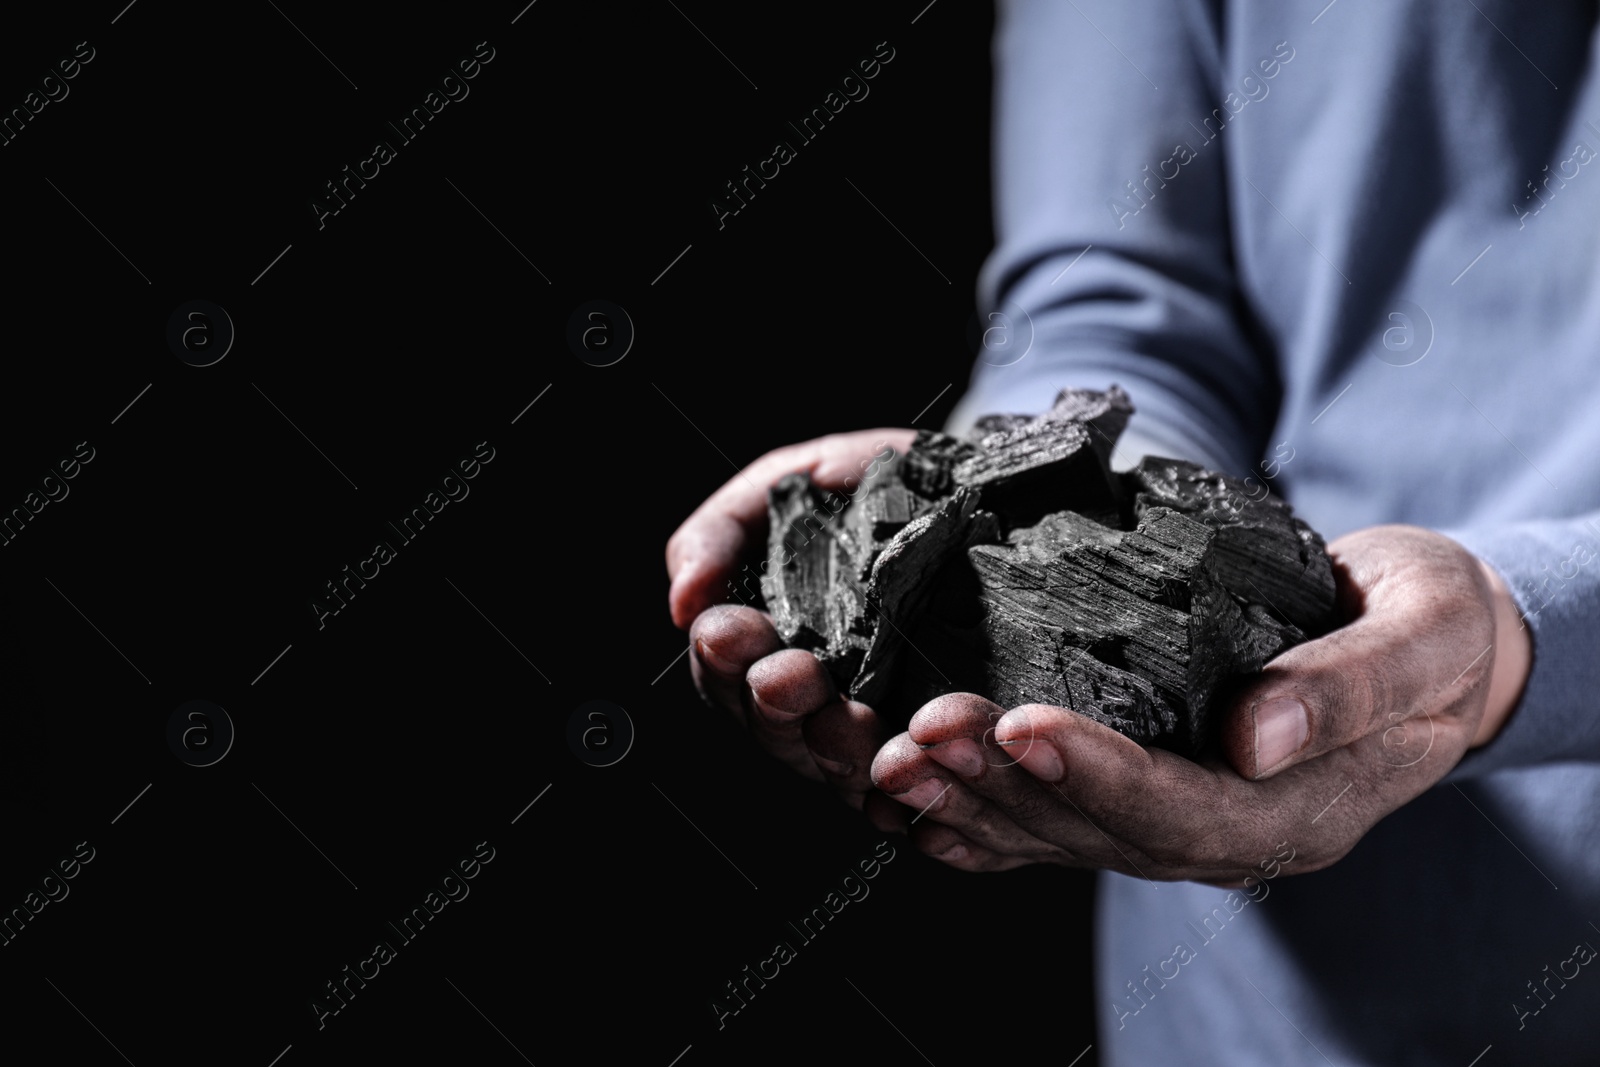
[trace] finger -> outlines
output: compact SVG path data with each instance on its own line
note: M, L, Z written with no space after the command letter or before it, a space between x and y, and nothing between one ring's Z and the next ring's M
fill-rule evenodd
M1038 859L1004 854L976 843L953 829L927 819L920 822L910 831L911 844L925 854L957 869L973 873L1008 870L1037 863Z
M750 608L734 605L718 605L708 609L697 617L690 629L690 668L697 687L707 702L730 713L743 722L745 716L743 702L746 673L755 662L783 647L768 615Z
M973 841L1002 854L1028 857L1032 861L1057 858L1060 850L1021 829L1004 811L963 783L927 755L908 734L901 734L886 743L874 759L873 779L878 788L913 811L912 826L929 819L951 827Z
M871 824L878 830L889 833L905 834L909 830L912 813L903 805L896 802L877 789L872 789L863 797L863 811Z
M675 624L686 629L698 614L724 597L743 553L760 543L766 533L768 489L786 474L804 472L822 489L851 491L886 460L910 448L914 430L882 429L834 435L772 451L748 466L704 501L669 539L665 558L670 579L669 604Z
M924 749L934 761L968 781L975 781L982 778L992 759L997 763L1004 761L1004 756L986 757L984 746L993 726L1006 710L982 697L968 693L952 693L938 697L926 704L913 715L906 729L910 737Z
M926 704L911 718L907 733L922 746L928 757L955 775L1032 837L1061 844L1064 835L1081 826L1082 819L1036 778L1018 765L1020 755L1027 750L1015 741L1003 747L995 742L995 726L1006 713L1000 706L973 694L946 694ZM953 824L949 816L940 816L942 822Z
M1250 862L1237 857L1254 855L1270 832L1270 803L1252 804L1252 797L1231 792L1217 772L1161 749L1147 749L1112 729L1067 709L1027 704L1011 711L996 725L995 736L1002 745L1015 741L1020 765L1046 785L1077 820L1058 818L1050 840L1100 866L1151 879L1225 878L1249 873ZM1266 790L1225 772L1238 786Z
M862 811L866 794L872 789L871 766L874 755L888 735L887 729L877 714L864 703L838 699L803 720L802 734L812 759L847 802Z
M1116 861L1098 864L1151 879L1223 882L1249 877L1286 841L1300 851L1296 872L1314 871L1337 861L1382 816L1429 786L1428 777L1373 773L1371 754L1352 746L1259 782L1243 779L1221 761L1201 765L1165 750L1143 747L1114 730L1065 709L1032 704L1012 711L996 725L997 738L1033 738L1022 764L1049 782L1101 837ZM1058 840L1069 851L1089 847Z
M746 676L746 693L749 728L760 745L803 774L821 780L823 776L811 756L802 732L804 720L838 699L833 681L819 660L809 652L797 649L782 649L763 658L752 665Z
M746 575L743 583L735 588L733 581L739 560L752 531L726 514L697 514L690 517L669 542L669 561L676 557L680 562L675 567L670 564L669 608L675 625L681 629L713 605L732 596L751 600L759 591L758 576Z
M1403 737L1407 720L1442 713L1475 693L1493 666L1494 618L1487 609L1483 575L1472 557L1440 536L1404 527L1379 527L1339 540L1331 550L1342 592L1359 594L1360 614L1344 628L1286 651L1267 665L1223 722L1223 749L1229 761L1244 777L1260 780L1371 735L1392 730ZM1439 759L1455 751L1454 733L1466 731L1466 721L1446 714L1427 729L1445 731Z
M908 734L902 733L890 739L875 755L871 771L874 786L891 799L911 808L914 816L942 804L942 795L950 783L940 767L926 756Z

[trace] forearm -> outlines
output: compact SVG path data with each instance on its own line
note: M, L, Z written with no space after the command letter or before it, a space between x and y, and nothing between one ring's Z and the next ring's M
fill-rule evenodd
M1251 331L1234 269L1223 147L1203 143L1177 176L1151 169L1174 152L1174 141L1197 138L1178 114L1208 114L1221 76L1220 30L1212 4L1183 0L1159 20L1126 5L1090 0L1072 6L1039 0L1012 0L1002 5L996 44L995 222L998 242L979 279L981 313L1004 316L1005 352L979 351L969 394L953 413L948 427L959 433L986 412L1040 412L1063 386L1102 389L1114 381L1128 391L1137 410L1115 465L1128 466L1145 450L1175 455L1242 477L1260 456L1282 397L1274 361L1259 331ZM1123 61L1094 31L1090 21L1163 72L1159 93ZM1123 202L1141 205L1132 216Z

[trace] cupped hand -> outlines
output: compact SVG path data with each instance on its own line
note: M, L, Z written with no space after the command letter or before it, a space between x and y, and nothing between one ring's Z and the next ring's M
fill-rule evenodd
M1437 783L1470 748L1490 741L1515 707L1531 666L1531 643L1502 578L1457 543L1439 534L1410 526L1381 526L1353 533L1330 544L1345 625L1285 652L1247 683L1223 716L1220 755L1197 763L1164 750L1149 749L1073 710L1030 704L1008 711L972 694L950 694L929 703L879 752L872 769L873 784L916 814L911 837L917 848L963 870L1000 870L1037 862L1110 869L1145 878L1237 885L1287 844L1294 850L1293 874L1317 870L1343 858L1377 822Z
M877 715L864 704L842 699L824 666L808 651L784 648L768 614L731 600L750 601L757 592L767 544L767 493L771 486L789 473L806 472L820 489L849 495L910 447L914 430L881 429L823 437L769 452L717 490L674 533L666 546L670 610L675 624L689 631L691 672L703 699L743 722L759 745L799 773L832 784L854 807L862 808L872 788L870 773L873 757L888 734ZM879 796L876 810L896 815Z

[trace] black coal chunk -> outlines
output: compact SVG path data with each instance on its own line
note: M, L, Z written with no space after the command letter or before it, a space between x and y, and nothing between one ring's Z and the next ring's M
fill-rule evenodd
M1179 511L1218 530L1218 577L1230 592L1252 602L1261 603L1304 630L1318 630L1334 608L1334 588L1329 560L1322 539L1274 496L1253 499L1243 483L1186 461L1148 457L1122 476L1127 492L1134 500L1134 517L1139 520L1149 508L1162 507Z
M1211 741L1215 709L1233 681L1334 624L1334 582L1323 540L1274 495L1254 500L1242 482L1186 462L1150 457L1120 476L1111 472L1109 457L1134 407L1114 384L1107 391L1065 390L1043 416L986 416L965 440L923 430L911 448L848 498L820 493L804 475L789 475L770 494L771 535L762 592L784 642L816 653L844 693L902 721L929 699L947 692L975 691L1005 707L1041 702L1073 709L1142 742L1194 755Z

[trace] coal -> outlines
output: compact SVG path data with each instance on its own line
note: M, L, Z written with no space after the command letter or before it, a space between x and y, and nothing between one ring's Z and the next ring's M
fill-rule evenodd
M1239 482L1185 461L1145 457L1135 469L1124 474L1125 489L1134 499L1134 519L1139 520L1148 508L1161 507L1176 509L1218 530L1217 575L1230 592L1270 608L1303 629L1315 629L1324 622L1334 606L1332 569L1321 537L1297 519L1276 495L1252 500Z
M1334 580L1324 541L1274 495L1253 500L1241 481L1184 461L1150 456L1122 475L1110 471L1110 454L1134 409L1126 393L1113 384L1107 391L1064 390L1044 415L987 415L964 439L921 430L911 448L848 498L819 491L803 473L786 477L769 493L770 540L761 592L784 643L816 653L843 693L903 722L922 703L946 692L976 692L1005 707L1037 702L1070 708L1144 743L1196 756L1214 740L1216 714L1233 685L1285 650L1334 626Z

